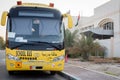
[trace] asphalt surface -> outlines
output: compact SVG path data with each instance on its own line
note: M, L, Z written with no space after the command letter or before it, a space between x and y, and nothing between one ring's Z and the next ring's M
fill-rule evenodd
M57 74L53 76L51 75L47 72L39 72L41 71L37 72L30 72L32 71L28 72L17 72L13 75L9 75L6 69L5 62L5 51L1 51L0 49L0 80L67 80L65 78Z

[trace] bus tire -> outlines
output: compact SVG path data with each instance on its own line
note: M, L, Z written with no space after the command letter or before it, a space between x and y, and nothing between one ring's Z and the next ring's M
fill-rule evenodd
M56 71L50 71L50 75L55 75L56 73Z
M14 73L14 71L8 71L9 76L10 75L13 75Z

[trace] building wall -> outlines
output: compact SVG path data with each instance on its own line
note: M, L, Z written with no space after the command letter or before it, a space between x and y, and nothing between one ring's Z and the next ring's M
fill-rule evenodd
M120 0L112 0L94 9L94 16L102 16L106 14L111 13L115 11L119 10L120 5L118 4L120 4Z
M120 38L115 38L114 41L114 56L112 57L120 57Z
M111 54L108 53L112 53L111 52L112 47L110 46L111 44L111 39L106 39L108 40L97 40L97 42L99 42L102 46L106 47L105 56L106 57L111 57Z
M82 19L79 23L80 23L79 29L80 27L80 29L86 27L87 27L91 25L94 25L94 27L99 27L101 21L103 21L105 19L109 19L113 21L114 25L114 34L113 38L108 39L98 40L99 43L107 48L106 51L106 57L120 57L120 49L119 51L120 45L120 0L112 0L108 2L107 3L100 6L94 9L94 15L90 17Z

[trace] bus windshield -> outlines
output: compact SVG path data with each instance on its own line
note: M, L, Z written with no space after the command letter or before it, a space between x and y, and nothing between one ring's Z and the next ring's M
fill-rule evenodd
M46 50L47 49L52 49L57 47L58 50L60 46L62 48L63 48L64 34L64 25L62 23L61 19L57 18L54 17L54 14L49 12L44 14L44 12L39 14L37 13L39 12L34 13L36 12L31 11L31 13L26 11L22 12L21 11L18 13L18 17L9 17L8 21L7 30L8 28L8 33L9 47L12 48L16 48L25 49L25 50L27 49L32 49L32 50L36 49L40 50L41 48ZM32 45L31 46L31 48L30 47L28 48L27 45ZM26 44L22 45L21 44L25 43ZM20 44L22 46L19 46ZM53 16L54 18L52 18ZM34 45L35 44L37 45ZM44 46L46 47L43 47Z

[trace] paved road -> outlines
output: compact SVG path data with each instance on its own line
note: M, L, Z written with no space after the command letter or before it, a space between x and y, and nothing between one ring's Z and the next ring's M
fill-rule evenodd
M84 69L85 68L80 68L79 66L67 63L65 65L65 70L64 71L79 78L81 78L81 80L120 80L120 79L113 77L112 77L108 75L96 72Z
M54 76L49 75L48 73L42 72L22 72L16 73L16 74L11 76L9 75L8 74L6 70L5 63L5 51L0 51L0 80L67 80L57 74Z

